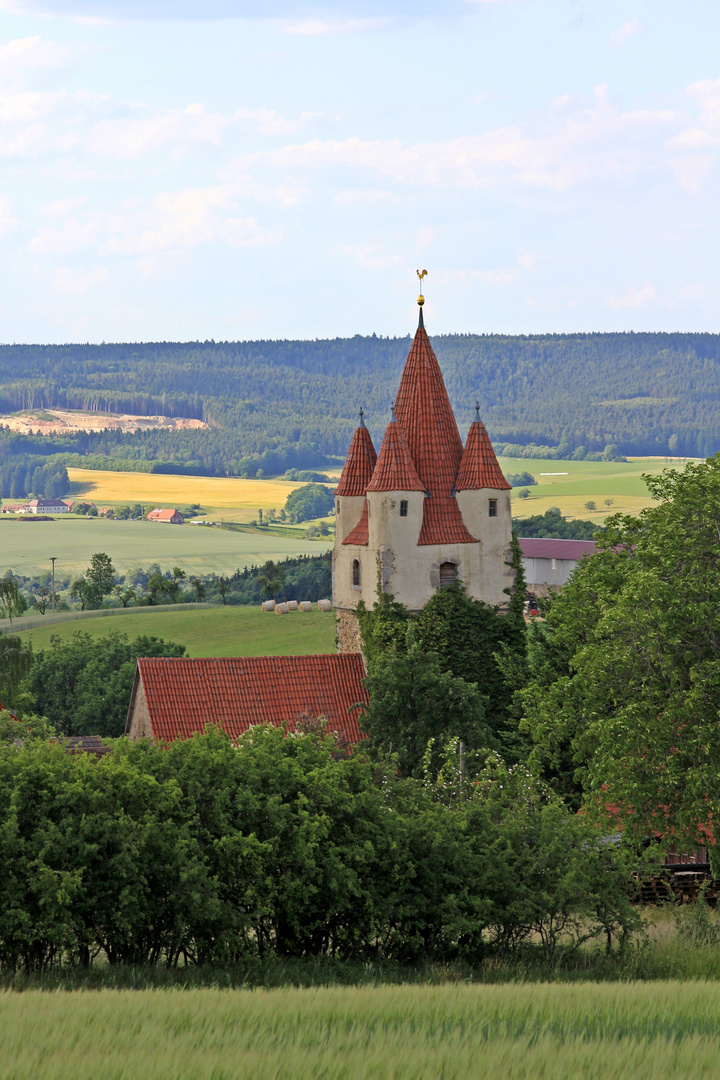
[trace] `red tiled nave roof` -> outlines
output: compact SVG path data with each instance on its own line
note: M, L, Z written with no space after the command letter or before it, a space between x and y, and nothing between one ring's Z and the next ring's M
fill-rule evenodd
M401 425L393 418L388 425L386 430L368 491L424 491L425 487L417 471L407 445Z
M362 680L366 674L361 653L324 655L251 657L203 659L138 659L131 708L134 704L138 679L142 684L154 738L169 741L203 731L208 724L219 724L230 738L238 737L254 725L287 723L291 731L299 717L327 716L328 730L337 732L345 742L359 742L362 738L355 711L348 711L354 703L368 701Z
M456 491L482 489L509 490L511 486L503 475L486 429L481 421L477 420L471 425L466 442L455 485Z
M350 545L367 546L369 542L368 507L367 498L364 503L359 521L343 540L343 545Z
M364 495L371 480L377 460L377 455L368 430L362 421L354 433L335 494L339 496L360 496Z

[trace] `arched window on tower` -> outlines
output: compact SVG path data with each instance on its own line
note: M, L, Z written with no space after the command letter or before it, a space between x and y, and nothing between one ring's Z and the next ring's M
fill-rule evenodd
M445 588L450 587L456 584L458 579L457 566L451 562L443 562L439 568L439 574L440 588Z
M352 585L358 588L361 584L361 567L358 559L354 559L352 565Z

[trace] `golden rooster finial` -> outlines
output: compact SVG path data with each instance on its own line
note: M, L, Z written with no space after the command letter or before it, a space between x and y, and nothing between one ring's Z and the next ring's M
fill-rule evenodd
M422 271L416 270L417 276L420 282L420 293L417 301L421 308L424 303L423 288L423 280L427 275L427 270L423 269Z

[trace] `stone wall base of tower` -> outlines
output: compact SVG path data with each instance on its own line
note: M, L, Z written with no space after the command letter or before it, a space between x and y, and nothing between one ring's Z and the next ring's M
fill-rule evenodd
M336 609L337 617L337 635L338 653L362 653L362 641L358 617L355 611L348 609L341 609Z

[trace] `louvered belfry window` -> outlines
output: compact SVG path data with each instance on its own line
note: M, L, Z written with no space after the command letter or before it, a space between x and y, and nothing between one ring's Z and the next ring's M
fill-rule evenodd
M445 562L440 565L439 572L440 588L446 588L455 584L457 580L457 568L455 564L450 562Z
M408 500L404 499L400 501L400 517L407 517L408 511Z

